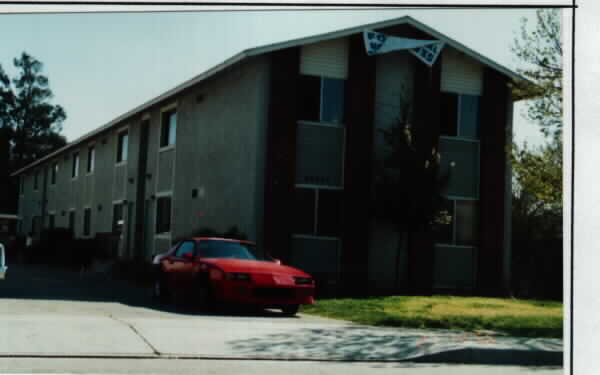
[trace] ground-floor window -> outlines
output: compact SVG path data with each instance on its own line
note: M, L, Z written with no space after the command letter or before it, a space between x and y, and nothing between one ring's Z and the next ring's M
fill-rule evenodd
M52 230L55 228L55 215L53 214L49 214L48 219L48 227L51 231Z
M316 236L335 237L341 236L342 226L342 208L343 190L339 189L334 189L314 187L295 188L293 233Z
M477 246L479 239L479 201L472 199L446 199L440 214L436 219L434 229L436 236L436 242L442 244L468 246Z
M157 198L156 221L156 234L169 233L171 230L171 196L165 196Z
M85 208L84 211L84 222L83 235L85 236L89 236L91 232L91 208Z
M68 223L68 227L71 233L75 236L75 214L76 214L74 210L71 210L69 213Z
M115 203L113 206L113 210L112 231L114 233L120 233L122 232L123 220L123 203Z

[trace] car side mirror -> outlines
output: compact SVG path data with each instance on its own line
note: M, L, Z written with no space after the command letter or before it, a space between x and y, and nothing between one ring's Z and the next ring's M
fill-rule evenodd
M185 253L184 255L183 253L183 258L187 260L192 260L194 257L195 256L191 253Z

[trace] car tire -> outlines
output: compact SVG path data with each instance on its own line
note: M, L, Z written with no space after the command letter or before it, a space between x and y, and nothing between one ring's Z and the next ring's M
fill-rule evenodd
M165 275L161 273L156 277L153 287L153 296L155 300L162 304L168 304L170 301L170 296L167 289Z
M298 304L295 304L291 305L286 305L281 308L283 315L288 316L295 316L297 313L299 309L299 305Z

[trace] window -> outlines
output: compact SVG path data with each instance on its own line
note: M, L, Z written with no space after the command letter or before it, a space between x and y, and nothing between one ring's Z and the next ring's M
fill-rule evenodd
M34 175L34 191L37 191L38 189L38 185L39 173L37 170Z
M94 146L90 146L88 149L87 168L87 173L92 173L94 169L95 157L95 148Z
M479 239L478 227L479 213L478 200L445 200L443 209L436 219L434 225L435 238L437 243L453 245L468 246L476 246Z
M89 236L91 231L91 208L85 208L84 211L84 222L83 235L85 236Z
M53 214L49 214L48 219L48 227L51 231L52 230L55 228L55 215Z
M121 233L122 231L124 221L123 220L123 203L118 203L113 205L113 214L112 229L113 233Z
M295 204L294 226L293 233L318 236L334 237L339 236L342 230L342 205L343 191L336 189L319 189L297 188L295 192L294 206Z
M480 96L443 92L441 95L441 117L440 134L447 136L475 139L479 139L479 114Z
M322 122L336 124L342 124L344 117L344 100L345 80L341 79L321 77L309 75L300 75L300 86L299 97L300 101L299 116L299 120Z
M25 177L25 175L21 175L20 178L20 193L23 194L24 194L25 180L26 175Z
M176 139L177 114L176 110L171 110L162 113L161 127L160 148L165 147L176 144Z
M161 197L157 199L156 227L156 232L157 234L170 232L171 226L171 197Z
M69 213L68 223L68 227L73 236L75 235L75 211L73 210L72 209Z
M117 159L117 163L119 163L127 161L128 147L128 131L126 130L118 134L118 140Z
M181 244L177 250L175 256L178 257L183 257L185 253L186 254L190 254L193 256L195 252L195 243L191 241L186 241Z
M51 185L55 185L56 183L56 179L58 171L58 163L56 162L52 165L51 172Z
M79 164L79 153L77 152L75 152L72 157L72 178L76 178L78 176Z

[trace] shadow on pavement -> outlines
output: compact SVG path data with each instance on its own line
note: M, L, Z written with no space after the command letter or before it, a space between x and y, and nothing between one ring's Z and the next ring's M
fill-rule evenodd
M141 287L128 281L109 279L107 275L89 272L82 274L74 271L42 265L30 265L14 264L9 266L6 279L0 281L0 300L5 299L59 300L66 301L97 302L112 302L170 313L185 315L212 315L245 316L281 317L284 315L267 310L255 309L229 308L214 312L203 311L189 304L160 304L152 298L152 287Z

